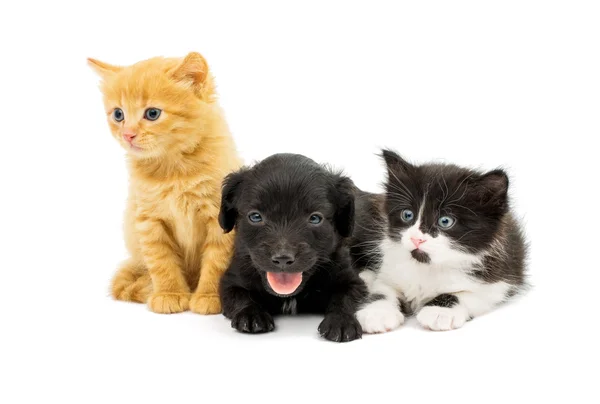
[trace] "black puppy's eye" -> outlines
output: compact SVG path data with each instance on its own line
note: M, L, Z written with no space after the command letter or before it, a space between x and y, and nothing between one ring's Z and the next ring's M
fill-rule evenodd
M263 220L261 215L257 212L253 212L248 215L248 218L251 223L259 223Z
M116 122L120 122L124 120L124 112L119 108L115 108L112 114L113 118Z
M144 114L144 118L150 121L154 121L158 119L159 118L161 114L161 110L156 108L149 108L145 110Z
M309 219L309 223L315 225L317 225L321 223L323 219L323 217L319 214L312 214Z

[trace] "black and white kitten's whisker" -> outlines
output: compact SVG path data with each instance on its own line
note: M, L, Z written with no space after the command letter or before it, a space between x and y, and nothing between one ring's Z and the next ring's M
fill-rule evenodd
M368 240L370 241L366 241L359 243L353 244L352 246L353 248L360 247L366 247L364 246L373 247L379 247L380 241L376 240Z
M467 181L472 178L475 174L476 173L470 173L456 186L455 190L452 195L448 197L451 198L459 191L466 181ZM449 203L455 202L457 200L461 200L468 188L466 187L465 187L462 195L454 200L451 200Z
M397 183L393 184L389 181L388 180L387 186L402 192L406 192L414 201L414 196L407 186L399 179L397 175L392 172L394 171L387 171L396 179ZM404 189L402 190L396 186L397 185L401 186Z
M441 178L443 182L444 186L442 195L442 200L440 201L440 205L443 204L449 195L449 190L445 179L443 175L443 173L441 173ZM439 182L439 177L437 181L441 189L441 185Z
M456 247L458 248L462 248L459 243L461 239L470 234L474 232L476 232L476 230L469 230L458 238L455 242L457 244ZM465 251L468 251L466 248Z
M400 202L404 201L405 202L413 202L413 199L409 196L396 190L394 190L398 192L390 192L390 198Z
M471 209L465 206L459 204L453 203L449 203L445 205L448 207L454 207L468 210L469 211L475 216L477 217L478 216L476 212L475 212Z

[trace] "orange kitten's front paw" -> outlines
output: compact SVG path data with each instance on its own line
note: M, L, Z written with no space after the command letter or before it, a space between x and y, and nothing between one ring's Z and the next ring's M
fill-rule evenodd
M190 309L194 312L200 314L206 315L211 314L217 314L221 313L221 305L220 300L218 295L214 294L193 294L190 304Z
M156 313L166 314L183 312L189 309L189 293L155 293L150 296L148 300L148 306L150 310Z

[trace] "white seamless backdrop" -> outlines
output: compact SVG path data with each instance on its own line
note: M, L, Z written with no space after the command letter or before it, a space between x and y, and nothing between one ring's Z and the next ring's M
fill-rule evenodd
M597 141L600 119L600 7L595 1L361 1L244 2L202 1L106 1L98 2L11 2L1 5L0 122L1 223L0 228L0 402L4 403L347 402L541 402L550 399L597 403L598 324L597 291L599 278ZM154 56L183 56L191 50L203 53L216 76L221 102L242 157L248 164L277 152L298 152L345 170L363 190L378 191L385 172L377 155L380 147L391 147L417 162L440 160L486 169L505 167L510 174L513 205L531 240L530 271L533 290L520 299L449 333L424 332L412 319L399 330L346 344L333 344L317 337L318 317L278 319L274 334L254 336L236 334L222 316L152 314L145 306L112 301L108 295L108 283L125 252L120 231L128 183L123 151L108 133L97 78L85 63L86 56L117 64L128 64Z

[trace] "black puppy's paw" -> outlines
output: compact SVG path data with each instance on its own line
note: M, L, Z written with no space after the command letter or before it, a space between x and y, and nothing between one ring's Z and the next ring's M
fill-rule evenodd
M362 329L355 316L346 314L332 313L325 316L324 320L319 324L318 331L321 336L331 341L338 342L348 342L353 340L362 338Z
M250 307L242 310L233 316L231 323L232 327L241 332L248 333L263 333L273 331L275 327L272 316L267 312L257 308Z

